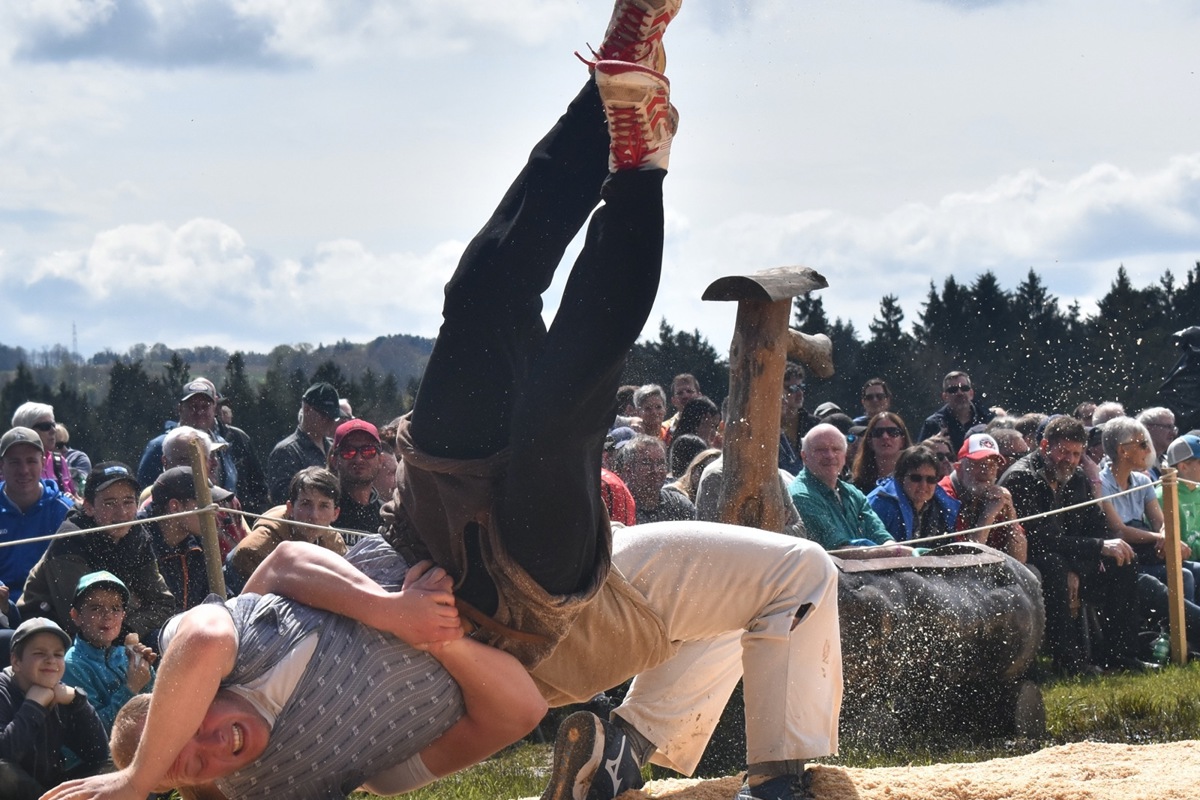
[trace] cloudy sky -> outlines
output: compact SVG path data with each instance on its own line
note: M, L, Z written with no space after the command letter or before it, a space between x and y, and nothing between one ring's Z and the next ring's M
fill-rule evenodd
M69 342L73 323L83 355L140 342L263 350L279 343L358 341L389 333L435 334L442 283L533 145L587 75L571 53L599 41L612 8L601 0L0 0L0 343L36 348ZM719 276L790 264L808 265L826 275L825 308L865 329L885 292L897 294L911 323L931 283L993 269L1010 290L1033 267L1065 303L1103 295L1121 263L1140 284L1170 269L1181 278L1200 255L1200 1L1174 0L687 0L666 38L673 98L682 116L668 181L665 277L647 334L663 315L678 328L698 328L721 350L732 335L733 307L698 300L705 286Z

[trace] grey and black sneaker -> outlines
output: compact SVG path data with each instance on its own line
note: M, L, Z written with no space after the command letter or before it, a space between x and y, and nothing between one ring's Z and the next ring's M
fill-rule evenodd
M753 787L744 782L734 800L813 800L814 796L811 791L811 773L806 770L800 775L784 775L769 779Z
M561 724L556 737L550 782L540 800L612 800L627 790L641 788L644 782L629 740L619 727L601 719L591 712L581 711L568 716Z

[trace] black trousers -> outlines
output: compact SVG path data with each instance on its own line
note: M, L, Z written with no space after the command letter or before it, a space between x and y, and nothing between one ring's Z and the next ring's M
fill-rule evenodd
M603 440L615 411L615 394L627 354L646 322L658 288L663 245L662 170L607 173L609 139L603 108L591 79L538 145L486 224L469 245L446 288L442 324L413 408L411 433L418 447L435 456L475 459L510 450L509 468L494 502L495 519L508 551L545 590L559 595L575 591L590 578L601 535L600 460ZM558 312L548 329L543 320L541 298L571 241L588 222L584 246L570 273Z
M1070 617L1067 574L1071 570L1079 575L1081 597L1099 606L1100 621L1104 632L1104 652L1093 654L1093 660L1099 665L1119 665L1122 660L1136 655L1139 620L1136 565L1130 564L1118 567L1111 559L1103 558L1096 565L1080 566L1058 553L1040 552L1028 557L1041 573L1046 619L1046 637L1052 657L1058 665L1070 668L1084 662L1082 633L1077 622Z

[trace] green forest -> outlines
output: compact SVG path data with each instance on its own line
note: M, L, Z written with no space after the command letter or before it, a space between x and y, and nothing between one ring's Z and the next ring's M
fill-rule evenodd
M1122 266L1093 314L1083 314L1077 302L1061 304L1032 269L1016 287L1003 287L994 273L985 270L967 284L952 276L931 287L911 322L893 295L885 295L865 335L847 321L828 319L820 293L796 299L793 326L808 333L826 333L833 342L836 373L830 380L809 380L806 407L830 400L857 415L859 387L869 377L880 376L892 386L895 409L913 426L940 405L941 376L956 368L970 373L979 400L1014 413L1068 411L1084 400L1118 400L1132 412L1157 403L1157 390L1177 359L1170 335L1200 321L1200 263L1195 264L1180 283L1169 270L1151 285L1135 287ZM433 340L399 334L362 344L280 346L268 354L227 352L218 348L183 350L138 345L122 355L106 351L85 361L62 346L34 354L0 343L0 419L8 420L19 403L34 399L54 405L57 419L71 429L71 444L98 459L113 458L136 464L145 443L173 419L180 388L193 377L209 377L234 409L234 424L248 431L262 455L294 428L301 393L312 381L327 380L352 402L356 415L381 424L410 408ZM696 374L705 393L719 402L727 390L726 343L710 343L698 332L679 329L663 319L656 338L638 342L629 358L623 382L667 384L680 371Z

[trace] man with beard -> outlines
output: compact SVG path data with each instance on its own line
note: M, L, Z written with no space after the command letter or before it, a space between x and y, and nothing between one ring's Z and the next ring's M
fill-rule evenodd
M1006 522L1011 524L974 535L974 541L987 544L1006 553L1022 563L1027 562L1027 544L1024 529L1019 523L1011 522L1017 518L1011 494L996 482L1001 469L1006 462L996 440L991 435L985 433L970 435L960 449L954 471L938 484L948 495L962 502L956 521L956 530L966 530Z
M1029 562L1041 572L1046 616L1046 635L1056 667L1069 674L1095 674L1099 667L1138 668L1135 657L1137 621L1136 596L1136 570L1132 548L1120 538L1106 538L1107 525L1100 507L1094 504L1025 522ZM1000 485L1010 491L1018 518L1070 507L1093 499L1088 480L1079 465L1088 439L1084 425L1072 417L1058 416L1047 423L1038 449L1014 463L1001 478ZM1071 620L1068 574L1078 574L1080 595L1100 606L1104 643L1094 665L1085 658L1080 628Z
M340 495L338 527L373 533L378 532L382 521L380 514L382 501L374 488L374 483L382 465L380 436L374 425L361 419L354 419L342 423L336 430L329 458L329 468L339 479Z

